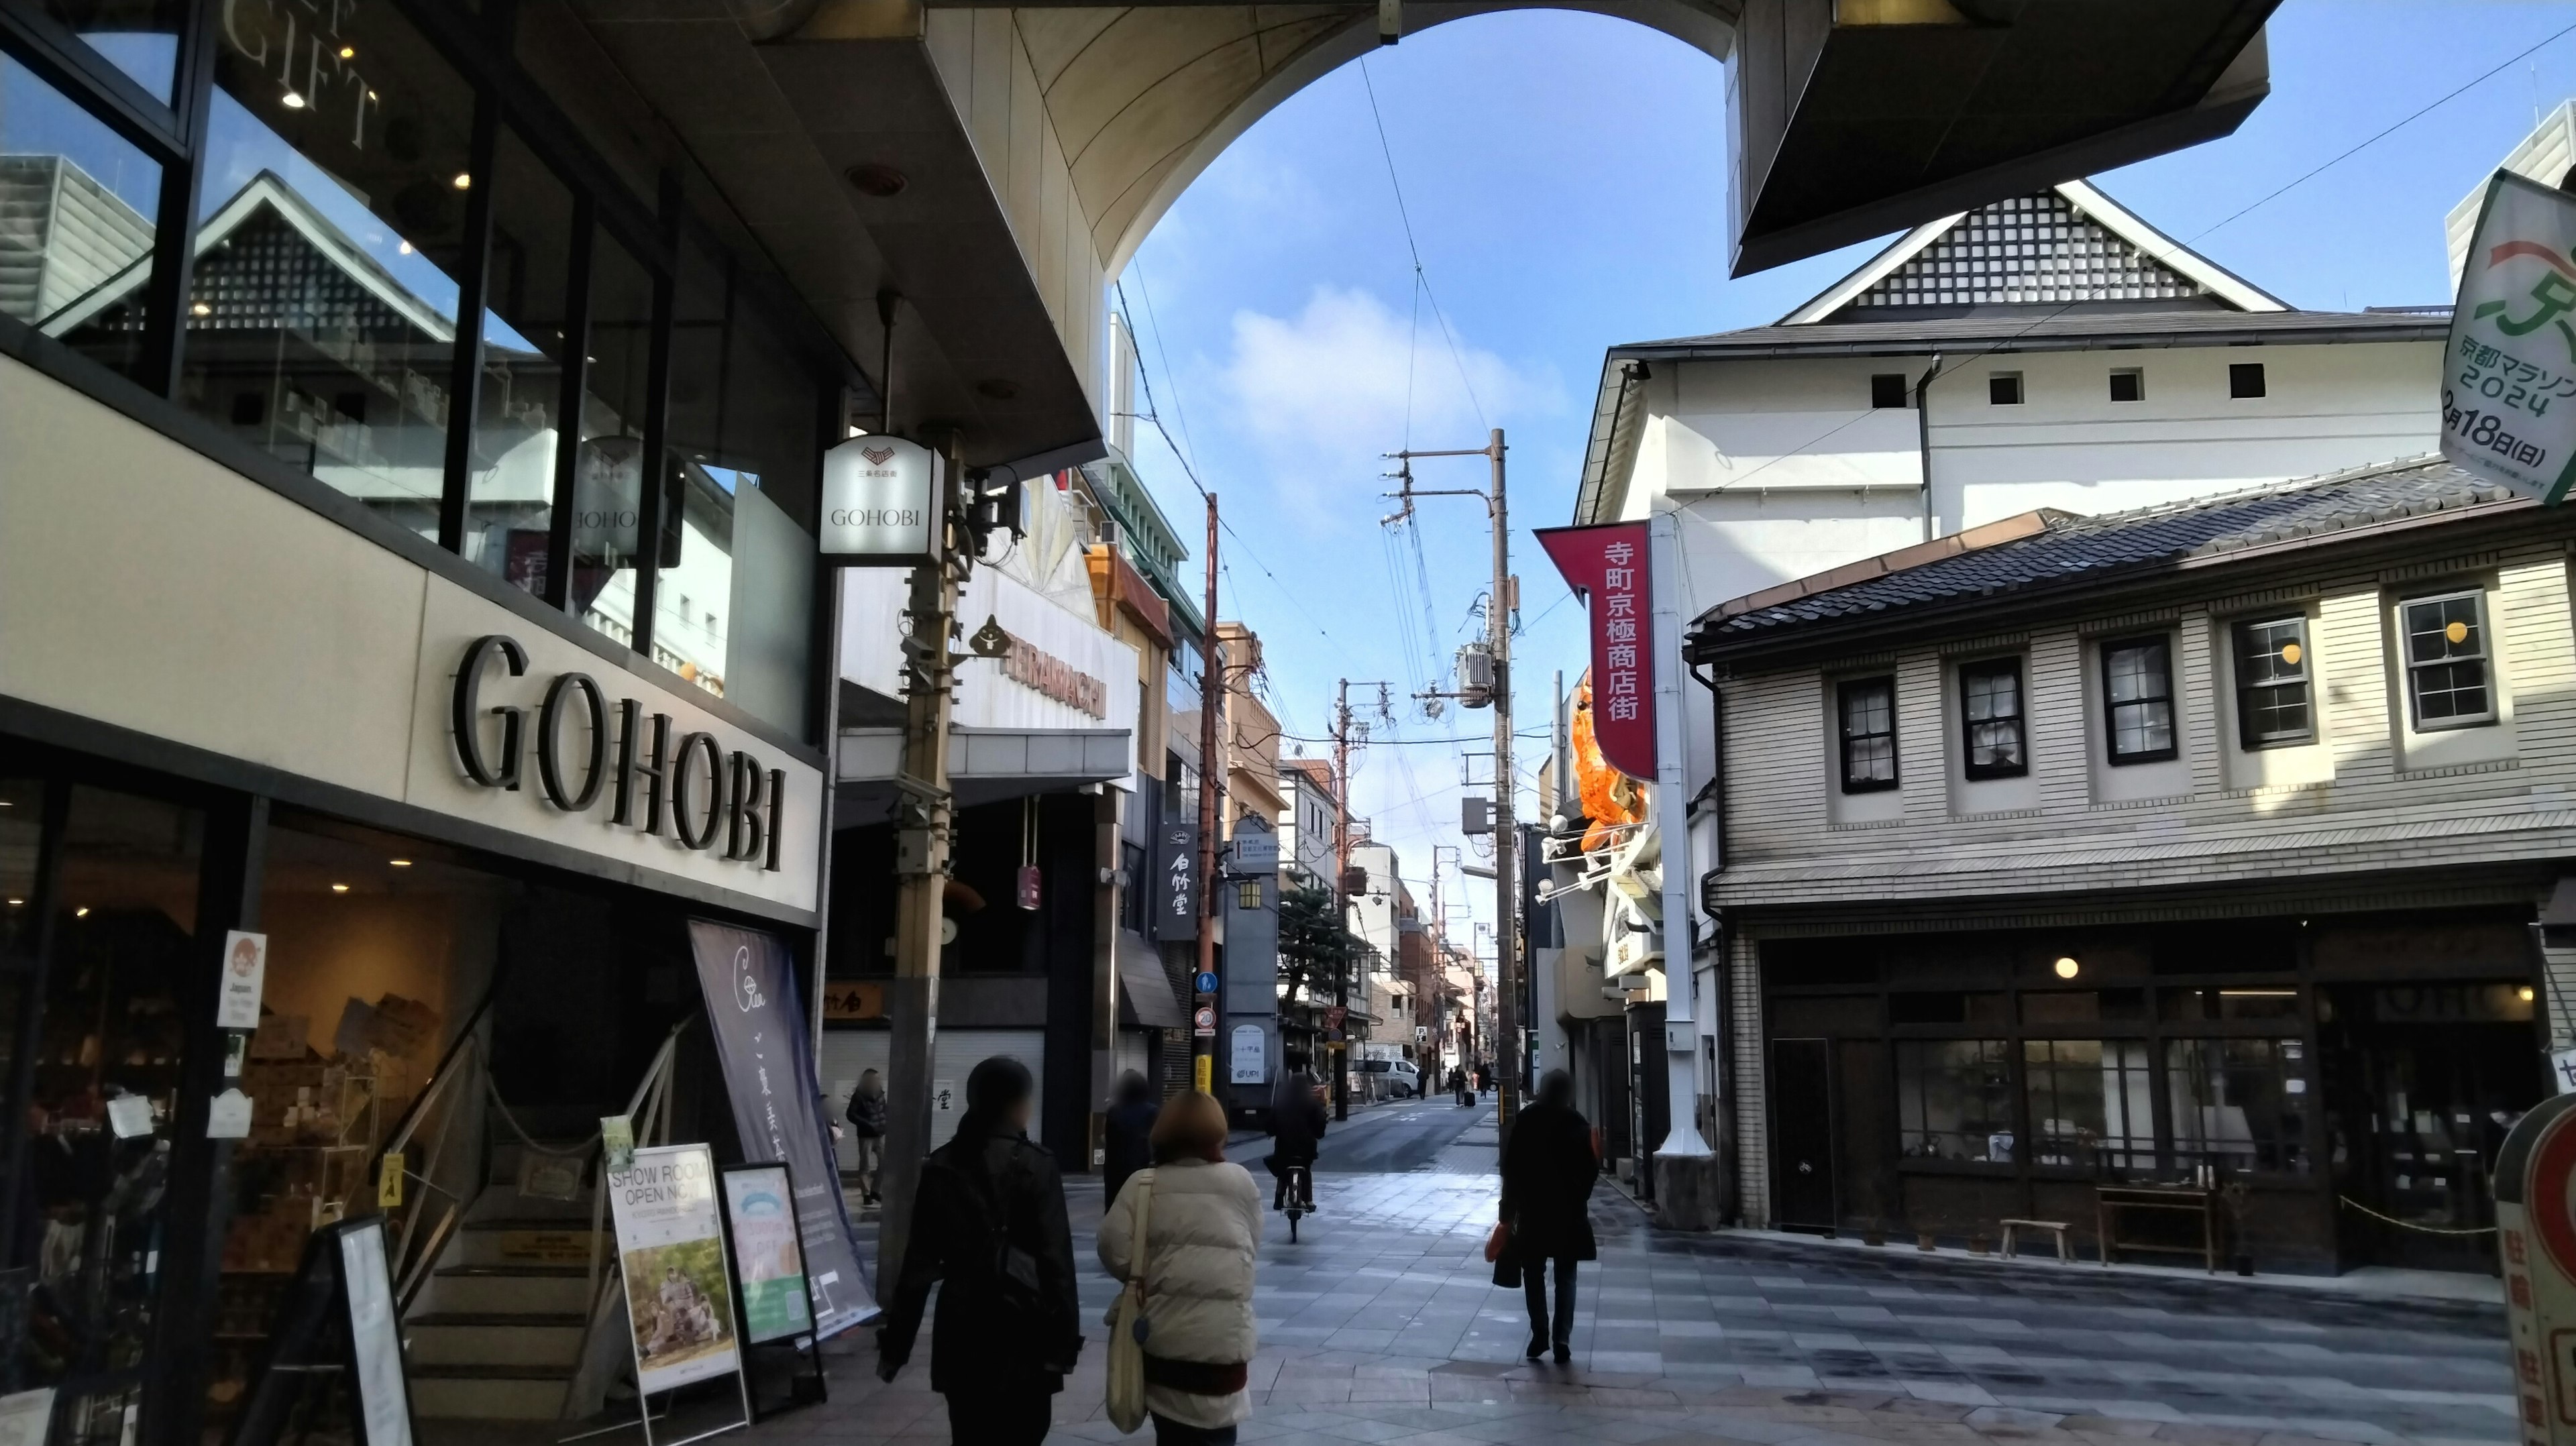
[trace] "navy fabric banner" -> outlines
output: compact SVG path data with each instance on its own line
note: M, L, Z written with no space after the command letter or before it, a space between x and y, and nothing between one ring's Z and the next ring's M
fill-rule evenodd
M820 1091L789 949L776 935L693 919L689 929L719 1060L747 1162L783 1161L792 1173L818 1337L828 1337L876 1318L879 1309L861 1265L827 1125L818 1106Z

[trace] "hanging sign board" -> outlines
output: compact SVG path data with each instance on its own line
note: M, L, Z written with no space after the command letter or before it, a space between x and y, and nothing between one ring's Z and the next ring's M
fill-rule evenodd
M2445 458L2464 469L2554 506L2564 501L2576 477L2576 196L2500 170L2492 179L2462 272L2444 361L2441 450Z
M727 1167L722 1171L724 1212L731 1237L743 1316L743 1340L754 1345L807 1335L813 1328L802 1243L798 1228L790 1170L785 1164L764 1163Z
M1159 852L1156 865L1160 881L1155 893L1156 924L1153 937L1162 941L1195 940L1198 932L1198 872L1199 832L1196 820L1164 822L1157 835Z
M1654 678L1648 559L1648 525L1643 521L1598 526L1539 529L1534 534L1572 590L1586 599L1589 608L1593 730L1604 761L1633 779L1656 778Z
M2498 1247L2505 1288L2519 1440L2526 1446L2576 1446L2576 1094L2560 1094L2533 1107L2510 1129L2498 1155L2494 1181Z
M874 1318L879 1310L863 1275L829 1134L805 1011L799 1006L792 957L784 941L774 934L693 919L690 934L719 1061L745 1154L786 1163L796 1184L792 1199L810 1271L808 1278L817 1333L826 1338Z
M740 1362L722 1228L715 1196L716 1174L710 1149L702 1143L636 1149L630 1169L606 1175L626 1298L639 1393L647 1395L738 1371Z
M897 437L871 435L850 439L825 452L819 549L825 561L854 566L907 568L938 563L945 530L940 458L930 449Z

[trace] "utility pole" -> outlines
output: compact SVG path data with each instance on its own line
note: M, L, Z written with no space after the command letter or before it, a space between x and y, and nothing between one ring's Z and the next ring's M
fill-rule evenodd
M1335 861L1334 894L1334 922L1348 940L1348 904L1345 888L1350 865L1350 838L1348 795L1351 717L1348 702L1349 679L1340 679L1332 733L1334 746L1333 782L1335 813L1333 844ZM1347 1049L1333 1050L1335 1118L1339 1121L1348 1119L1348 1086ZM1346 1033L1350 961L1346 957L1336 963L1334 987L1336 1006L1342 1009Z
M1194 1086L1199 1092L1213 1094L1213 1058L1216 1042L1215 1018L1221 1011L1215 977L1215 922L1219 809L1218 796L1225 783L1226 763L1219 753L1220 724L1225 692L1225 668L1219 660L1216 633L1218 613L1218 511L1216 494L1206 493L1206 534L1205 629L1202 640L1202 711L1200 733L1200 769L1197 945L1192 1017Z
M1498 1124L1507 1130L1517 1114L1521 1089L1520 968L1517 920L1518 901L1514 815L1513 722L1510 662L1511 622L1517 590L1509 570L1505 434L1495 427L1484 449L1407 450L1387 455L1400 460L1401 496L1408 513L1415 497L1452 495L1480 497L1487 504L1492 535L1492 590L1487 611L1487 647L1493 668L1495 791L1493 825L1496 850L1497 1036L1493 1042L1498 1088ZM1482 456L1490 460L1491 489L1416 489L1409 462L1416 458Z

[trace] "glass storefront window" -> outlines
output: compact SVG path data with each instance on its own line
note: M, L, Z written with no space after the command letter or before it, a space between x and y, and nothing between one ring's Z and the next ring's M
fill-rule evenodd
M173 98L180 33L187 13L184 0L44 0L44 13L80 37L87 46L155 98L167 102Z
M181 403L245 442L313 476L423 536L435 536L444 473L459 291L476 95L391 4L340 5L317 10L247 0L227 10L220 35L181 379Z
M193 963L203 819L195 811L158 801L83 787L73 789L60 849L60 882L25 1124L26 1169L17 1208L18 1238L8 1243L11 1265L34 1270L22 1367L25 1386L57 1388L57 1440L67 1423L73 1440L117 1440L140 1396L139 1371L158 1305L173 1122L185 1030L179 1010L184 976Z
M2013 1116L2010 1047L2005 1040L1902 1041L1896 1046L1901 1150L1910 1158L2011 1163L2016 1157Z
M0 778L0 960L32 953L37 943L36 888L40 856L44 787L39 780Z
M0 234L0 312L119 372L131 375L141 361L162 168L100 121L5 54L0 56L0 213L11 218Z
M815 545L811 528L819 480L820 404L814 383L747 294L737 267L694 243L683 243L674 323L662 523L652 638L653 657L691 682L785 728L803 733Z
M505 127L500 133L493 168L494 194L477 404L467 482L463 556L526 591L544 595L563 397L571 254L576 241L572 193Z
M2159 990L2163 1018L2174 1021L2247 1020L2292 1020L2300 1017L2298 990L2290 985Z
M2033 1136L2028 1154L2033 1163L2115 1171L2152 1170L2156 1161L2147 1045L2138 1041L2032 1040L2023 1043L2026 1104Z
M2177 1149L2186 1166L2219 1174L2253 1170L2305 1174L2309 1169L2305 1130L2307 1085L2303 1042L2295 1038L2170 1039L2166 1045L2167 1090Z
M605 232L594 231L591 259L589 337L575 476L571 574L567 602L572 613L590 627L629 647L635 642L635 572L640 552L639 534L654 297L653 277Z

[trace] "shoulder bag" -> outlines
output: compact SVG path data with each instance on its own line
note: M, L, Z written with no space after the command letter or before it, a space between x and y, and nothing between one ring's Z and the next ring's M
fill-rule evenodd
M1149 1220L1156 1171L1149 1167L1134 1176L1129 1187L1141 1190L1133 1219L1127 1280L1110 1312L1106 1402L1109 1419L1123 1433L1134 1433L1146 1421L1144 1347L1148 1329L1144 1314Z

